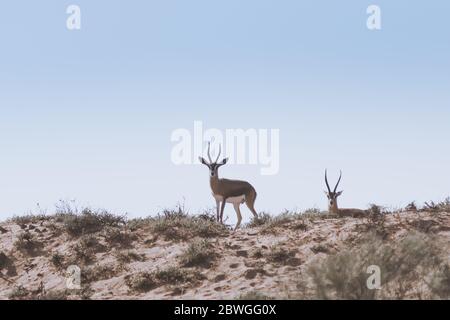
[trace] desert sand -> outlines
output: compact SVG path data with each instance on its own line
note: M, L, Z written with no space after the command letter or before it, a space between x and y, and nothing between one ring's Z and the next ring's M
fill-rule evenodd
M450 290L450 213L443 210L432 211L420 210L371 214L364 218L338 217L322 212L286 213L272 219L268 216L234 232L218 224L209 216L188 216L179 211L167 212L157 218L130 220L87 209L79 213L69 212L46 216L33 216L19 217L0 223L0 299L244 299L248 298L279 299L448 299ZM364 287L368 275L366 269L369 264L380 264L382 272L382 289L370 290ZM67 289L67 268L71 265L79 266L81 273L81 289Z

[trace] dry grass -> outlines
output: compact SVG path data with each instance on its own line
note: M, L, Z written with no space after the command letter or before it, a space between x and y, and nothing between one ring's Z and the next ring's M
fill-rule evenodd
M280 244L273 246L269 248L269 252L265 255L268 262L274 263L277 264L285 264L288 260L289 259L295 257L295 252L291 250L286 249Z
M192 287L206 278L196 271L182 269L177 266L170 266L163 269L159 269L153 272L143 272L126 277L126 284L132 291L141 292L147 292L161 286L177 287L178 289L187 284Z
M155 278L153 273L145 272L141 272L136 274L128 276L125 279L126 284L132 291L137 292L147 292L157 287L158 283Z
M133 251L120 251L116 253L115 256L118 262L122 264L126 264L137 261L142 262L146 260L145 254L138 254L137 252Z
M81 279L82 283L90 283L109 279L115 277L121 270L110 264L106 264L100 265L98 264L90 267L86 267L81 270Z
M214 218L209 214L207 213L195 216L196 215L189 215L182 206L179 206L174 209L167 209L155 217L151 217L143 219L133 219L128 224L129 230L147 229L158 237L162 237L166 240L179 242L188 240L196 237L207 238L220 237L225 236L230 233L225 226L216 222Z
M246 293L242 294L237 297L236 296L236 300L248 300L246 301L255 300L274 300L274 298L258 291L254 290L253 290Z
M432 237L419 233L411 233L396 243L384 241L375 234L363 240L359 245L352 249L344 249L334 255L330 255L311 265L308 271L313 284L313 297L320 299L403 299L407 296L414 296L419 299L428 298L420 289L426 282L419 284L415 281L432 276L436 279L442 279L434 283L435 291L445 293L445 286L441 283L447 281L445 271L443 277L436 276L439 270L447 270L439 247ZM383 290L369 290L366 284L368 276L367 269L371 265L380 266Z
M115 216L105 211L65 207L52 216L43 215L16 217L10 220L16 225L4 225L0 232L9 242L0 250L0 282L4 298L45 300L86 299L95 293L95 298L116 297L115 289L121 287L117 294L127 298L159 288L145 297L221 297L243 299L301 298L308 299L450 299L450 266L446 240L449 230L448 199L438 203L428 202L425 209L409 206L409 212L391 212L373 205L363 219L349 218L344 219L312 209L305 212L285 212L276 218L264 213L247 225L254 230L241 230L232 234L210 214L190 215L180 206L172 210L165 210L155 217L127 221L123 216ZM47 292L40 284L47 276L41 272L49 266L56 278L64 279L64 270L71 264L80 265L83 289L66 291L62 284ZM377 265L381 269L382 290L369 290L366 283L369 276L366 269L370 265ZM11 233L12 247L4 233ZM184 248L179 256L168 254ZM208 285L198 285L208 280Z
M97 253L106 251L106 246L101 243L96 236L92 235L85 235L79 240L73 248L74 255L71 264L85 265L95 262Z
M25 255L30 256L37 256L41 254L42 254L42 252L43 244L39 241L37 240L35 236L28 231L24 231L26 232L21 233L18 237L14 244L14 247L20 252Z
M109 227L104 230L103 238L104 237L110 248L128 248L132 247L133 241L137 240L137 236L128 230L122 230L118 228Z
M421 211L434 212L450 212L450 196L442 201L435 203L434 201L430 201L426 202L421 210Z
M217 257L217 254L212 244L208 241L204 239L200 239L202 240L197 240L191 243L188 248L184 251L180 257L179 257L181 265L185 267L193 267L197 266L206 268L210 268L212 264Z
M58 252L54 253L53 253L50 260L51 262L57 270L61 270L65 268L65 259L64 255L63 255Z
M277 234L283 232L283 228L287 225L291 226L297 230L302 231L306 231L308 228L308 223L315 220L320 219L325 219L329 217L327 214L317 209L308 209L302 212L291 212L286 210L279 215L274 217L269 214L265 213L260 214L257 218L252 218L251 222L246 226L249 228L259 228L262 234Z
M109 227L123 227L126 223L125 216L120 216L114 215L106 211L94 211L88 208L84 208L80 214L74 213L67 213L60 216L63 222L65 230L70 236L77 237L88 234L93 234L101 231Z

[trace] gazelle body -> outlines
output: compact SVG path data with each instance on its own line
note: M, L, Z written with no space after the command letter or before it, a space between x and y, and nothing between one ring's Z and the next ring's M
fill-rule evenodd
M224 210L226 203L232 203L237 215L237 223L234 230L236 230L241 225L242 217L239 206L245 202L247 206L256 218L258 216L256 210L254 209L254 205L257 195L256 191L252 185L246 181L223 179L219 179L218 170L221 166L226 164L229 158L227 158L218 163L217 162L220 156L220 148L219 153L215 162L212 161L210 154L210 144L208 144L208 153L209 163L204 158L199 157L200 162L208 167L210 171L210 185L212 192L212 194L216 202L217 212L217 220L222 223Z
M328 181L327 176L327 170L325 170L325 181L328 191L324 191L328 199L328 212L341 216L362 217L367 213L367 210L358 209L350 208L339 208L338 205L337 198L344 192L342 191L336 192L342 177L342 171L340 172L340 176L338 181L333 191L331 191Z

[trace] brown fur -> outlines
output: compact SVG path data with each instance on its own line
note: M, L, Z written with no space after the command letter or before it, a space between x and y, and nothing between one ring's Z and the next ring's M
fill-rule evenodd
M210 171L210 186L215 196L219 196L222 197L220 211L219 206L220 201L216 198L217 208L217 220L223 223L223 214L226 203L229 198L244 196L244 200L239 204L240 199L236 199L237 201L231 200L237 215L237 223L235 227L235 231L239 227L242 220L242 216L240 210L240 204L245 201L246 205L256 218L258 217L256 210L254 209L254 205L257 195L255 188L249 183L245 181L224 179L220 179L218 173L219 167L227 163L228 159L224 159L221 163L217 162L220 155L220 151L218 156L215 162L212 161L210 155L210 144L208 144L208 156L210 161L208 163L203 157L199 157L200 162L208 167Z

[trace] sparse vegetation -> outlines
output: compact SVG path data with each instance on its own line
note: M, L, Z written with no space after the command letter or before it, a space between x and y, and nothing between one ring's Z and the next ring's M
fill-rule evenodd
M10 259L8 257L5 253L0 251L0 271L5 268L6 268L9 263Z
M283 264L290 258L295 256L295 253L284 248L279 244L275 246L272 246L266 256L267 261L270 262L279 264Z
M138 224L150 227L151 232L159 236L163 236L166 240L177 241L183 241L197 237L208 238L224 236L229 232L223 225L218 223L208 215L192 216L186 213L183 207L178 206L177 209L169 210L165 210L155 218L140 219L136 221L131 221L131 224L134 229Z
M9 221L22 226L32 224L37 224L42 222L47 221L53 217L42 214L26 214L28 215L16 216L15 216L8 220Z
M101 265L95 265L87 268L83 268L82 272L81 273L81 277L82 283L90 283L109 279L117 275L118 271L113 265L108 264L105 264Z
M421 210L421 211L436 212L450 212L450 197L448 197L442 201L435 203L434 201L430 201L426 202Z
M246 293L240 295L235 299L238 300L273 300L275 299L265 294L255 290L253 290Z
M1 251L0 252L0 275L2 275L2 271L6 270L6 275L9 276L15 276L16 274L16 268L14 265L13 257L8 255Z
M209 268L214 260L218 257L212 245L209 241L203 239L201 240L197 240L191 243L187 249L180 257L180 262L182 266L188 267L199 266Z
M41 242L40 242L28 231L27 231L20 234L14 244L15 248L19 251L26 255L32 256L36 256L40 254L41 254L41 250L43 246Z
M312 221L318 219L325 219L330 216L326 214L317 209L308 209L302 212L292 212L287 210L283 212L279 215L274 217L266 213L260 214L258 218L252 218L251 222L246 226L250 228L256 227L260 227L261 232L264 234L275 234L282 231L282 230L285 225L293 223L293 227L298 230L303 231L307 231L307 221Z
M126 277L126 284L132 291L143 292L147 292L157 287L158 285L153 273L145 272L142 272Z
M427 285L431 290L433 294L441 299L446 299L446 300L450 299L450 264L443 264L438 267L430 277L429 281L427 281Z
M329 247L322 243L318 243L320 244L313 245L310 249L314 254L323 253L328 253L330 252Z
M271 215L265 212L261 212L263 213L259 213L258 217L252 217L251 221L247 225L247 227L251 228L258 227L264 225L268 223L273 219Z
M170 297L191 298L198 293L213 298L260 299L450 299L450 261L448 255L449 207L450 199L440 202L427 202L423 208L414 203L402 210L394 211L373 205L368 210L368 215L361 219L349 217L344 219L312 209L304 212L284 212L278 216L263 214L246 226L253 229L232 233L224 226L215 221L215 215L210 212L191 216L182 206L163 211L157 216L127 221L124 216L115 216L105 211L79 209L71 204L61 205L54 216L44 214L16 217L2 224L0 237L7 240L0 248L0 298L44 300L87 299L94 293L96 298L133 298L157 288L154 297ZM64 290L65 269L70 265L80 266L83 290ZM367 285L369 264L380 266L382 290L368 290ZM263 286L272 277L277 277L273 286ZM120 286L128 286L128 296L122 288L116 291ZM184 248L178 256L172 254Z
M13 291L9 293L8 298L14 300L19 300L24 299L28 296L30 295L30 291L25 288L22 286L17 286L12 290Z
M109 245L111 247L129 248L131 247L133 242L137 239L136 235L127 230L121 230L117 228L109 227L104 230L104 236L105 240Z
M144 272L128 276L126 279L126 284L131 290L139 292L147 292L161 286L166 285L170 287L174 286L179 287L185 284L194 285L199 281L205 279L205 277L196 271L182 269L177 266L170 266L163 269L158 269L152 273Z
M133 251L120 251L115 254L117 261L118 261L123 264L132 263L130 262L138 261L142 262L145 261L145 255L143 254L138 254L137 252Z
M92 235L87 235L82 237L74 247L74 259L73 263L84 265L85 264L90 264L96 260L95 254L101 252L105 252L106 248L97 238L96 236Z
M159 284L170 285L177 285L185 283L192 283L198 280L205 279L200 273L194 271L190 271L180 268L177 266L171 266L165 269L158 270L154 273L155 277Z
M60 270L64 268L64 259L65 261L64 255L63 255L58 252L57 252L53 254L52 253L51 260L52 264L54 265L56 269Z
M114 215L106 211L94 211L88 208L82 210L81 214L73 213L66 213L61 215L64 225L66 232L70 235L74 237L78 237L82 235L91 234L96 233L103 230L108 227L122 227L125 225L126 221L124 216L120 216Z
M412 283L419 279L423 279L438 266L443 263L440 250L434 240L427 235L416 233L411 233L396 243L384 242L377 234L363 240L359 246L352 249L344 249L338 253L327 257L310 266L309 273L314 284L314 297L321 299L365 299L386 298L403 299L409 294L419 298L425 298L424 293L420 291L421 285L417 284L411 288ZM368 277L367 268L371 265L380 266L383 290L371 290L367 288L366 282Z

